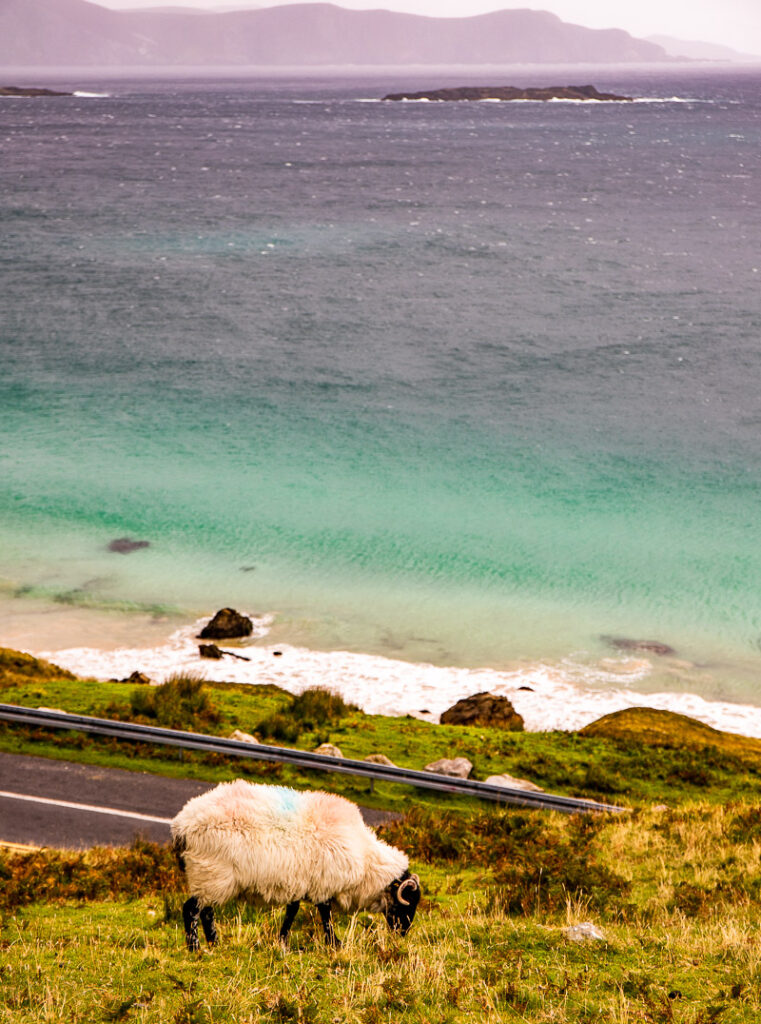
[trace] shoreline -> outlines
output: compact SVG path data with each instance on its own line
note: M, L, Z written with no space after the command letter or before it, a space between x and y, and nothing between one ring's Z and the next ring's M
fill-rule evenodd
M91 642L74 645L30 643L19 629L4 631L0 643L42 658L83 677L104 680L125 678L137 670L159 683L177 673L190 673L214 682L273 684L294 694L318 685L334 690L369 714L415 717L436 723L441 713L460 699L485 690L508 698L524 719L527 732L574 731L607 714L630 707L648 707L682 713L721 730L761 738L761 707L727 700L708 699L690 689L690 673L678 659L660 659L630 653L592 660L582 652L559 659L519 660L505 668L465 668L399 660L393 657L342 650L317 650L272 638L273 615L253 615L254 635L247 641L218 642L220 647L244 656L213 661L199 657L197 635L208 616L191 623L141 615L138 622L102 613L91 617L85 632ZM122 619L121 629L115 627L117 617ZM144 640L134 643L138 632Z

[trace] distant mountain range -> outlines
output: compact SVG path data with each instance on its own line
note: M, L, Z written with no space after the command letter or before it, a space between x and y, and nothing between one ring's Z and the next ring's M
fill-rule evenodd
M676 58L685 58L689 60L714 61L737 63L761 63L761 56L743 53L723 45L697 41L689 41L663 35L648 36L648 40L662 47L669 56Z
M187 66L468 65L526 63L637 63L669 60L663 48L619 30L594 30L563 22L552 13L529 10L505 10L464 18L434 18L381 10L355 11L326 3L300 4L224 12L190 12L181 9L111 10L83 0L0 0L0 66L99 66Z

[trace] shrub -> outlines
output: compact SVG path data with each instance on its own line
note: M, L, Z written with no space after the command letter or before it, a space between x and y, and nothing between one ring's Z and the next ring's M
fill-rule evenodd
M256 731L263 739L276 739L286 743L293 743L297 741L301 731L298 723L294 721L285 713L277 712L261 722Z
M306 690L294 698L288 710L292 717L301 723L304 730L314 731L317 727L336 722L347 715L351 711L356 710L356 706L346 704L340 695L322 687L314 687Z
M203 680L197 677L185 675L171 676L163 685L156 687L140 687L133 690L130 696L130 706L133 719L147 719L161 726L190 730L220 722L220 715Z
M0 851L0 907L10 909L34 902L57 901L66 899L97 900L119 895L133 895L162 894L180 887L180 875L174 856L167 845L136 839L128 849L96 848L86 851L75 851L44 849L21 853Z
M337 722L351 711L357 710L355 706L345 703L341 696L323 687L308 688L293 699L286 708L271 715L259 724L256 731L264 738L272 738L289 743L295 743L302 732L317 732L320 728Z
M751 806L746 810L734 816L728 825L727 832L728 838L734 842L745 842L761 840L761 806Z
M384 839L402 847L412 857L423 861L452 863L464 866L480 865L492 869L495 886L489 897L490 906L509 912L531 913L540 905L546 910L554 911L565 906L568 896L582 897L593 907L620 906L630 887L629 883L599 860L594 841L606 824L606 819L580 815L571 817L561 828L539 813L517 813L509 811L485 811L470 815L453 812L436 813L416 807L400 821L385 825L382 830Z
M758 899L761 888L761 875L746 875L742 869L728 872L725 878L714 884L704 885L688 881L681 881L674 888L673 895L667 905L670 910L679 910L688 917L705 917L718 908L725 911L729 908L735 908L739 905L746 905Z

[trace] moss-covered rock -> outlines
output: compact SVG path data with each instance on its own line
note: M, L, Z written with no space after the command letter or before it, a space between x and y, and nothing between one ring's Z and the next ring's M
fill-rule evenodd
M635 707L612 713L603 717L580 730L578 735L589 738L606 738L631 744L695 750L713 748L725 754L761 766L761 740L721 731L687 716L670 711L641 707Z

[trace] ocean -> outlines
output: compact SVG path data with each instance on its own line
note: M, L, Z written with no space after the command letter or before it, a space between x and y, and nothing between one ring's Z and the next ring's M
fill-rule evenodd
M60 76L74 97L0 100L0 640L93 676L118 677L138 668L160 679L179 669L296 689L328 684L372 711L436 715L459 697L485 688L509 695L531 728L574 728L609 710L641 702L687 712L715 725L761 736L761 251L759 244L761 69L685 65L661 68L401 70L372 74L124 78ZM635 103L381 103L384 93L465 84L545 85L581 81L638 98ZM199 662L193 624L225 604L257 616L257 635L245 651L251 662ZM127 555L108 548L123 536L149 543ZM674 652L662 656L635 647L643 639L667 644Z

